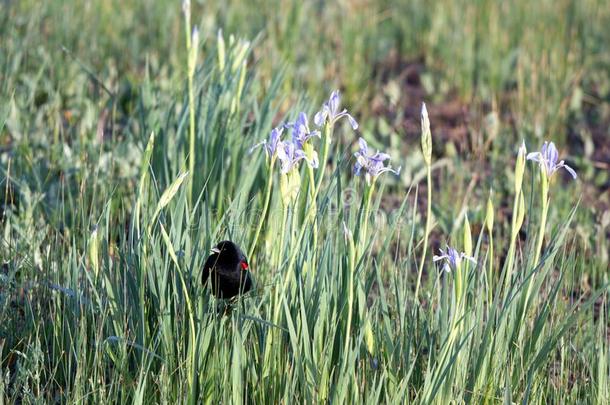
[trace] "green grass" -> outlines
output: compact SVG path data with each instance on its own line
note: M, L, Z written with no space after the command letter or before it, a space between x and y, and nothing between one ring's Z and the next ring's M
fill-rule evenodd
M201 41L191 87L188 77L186 30L179 1L38 1L0 2L0 349L1 355L0 396L8 403L88 402L335 403L608 403L610 396L608 353L608 162L597 153L609 145L610 99L610 11L603 1L477 2L371 1L320 2L278 1L193 2L191 23L199 27ZM261 149L249 152L273 127L305 110L312 117L335 87L343 89L343 103L361 124L356 133L341 121L330 133L330 164L311 173L302 165L300 195L285 206L277 162L271 172ZM201 269L212 245L228 237L248 251L257 286L224 315L223 305L200 284ZM523 225L515 226L515 159L522 139L532 151L548 138L580 173L576 182L557 173L553 178L540 261L536 261L541 212L538 166L527 163L523 180ZM411 136L420 119L406 112L421 107L405 89L404 69L416 63L421 67L420 84L431 112L451 99L469 112L468 135L461 141L446 137L442 115L431 115L432 139L431 194L418 137ZM358 136L392 155L392 166L403 166L400 177L383 174L372 189L351 173ZM431 259L446 242L476 257L477 262L443 274ZM426 231L428 201L432 218L420 289L415 293ZM490 188L494 226L486 220ZM320 154L323 139L311 143ZM264 207L269 183L271 192L267 211Z

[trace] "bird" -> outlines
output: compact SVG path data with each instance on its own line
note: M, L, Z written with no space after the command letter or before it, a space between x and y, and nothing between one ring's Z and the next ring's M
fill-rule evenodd
M253 282L247 258L238 245L231 241L227 240L220 242L212 248L210 254L205 263L202 274L202 282L204 287L211 275L211 281L212 293L218 298L227 299L231 299L252 289Z

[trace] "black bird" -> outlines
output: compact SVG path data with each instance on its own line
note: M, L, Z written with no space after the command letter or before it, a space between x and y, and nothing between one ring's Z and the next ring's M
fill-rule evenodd
M211 276L212 293L219 298L230 299L240 294L248 292L252 287L253 283L247 259L237 244L230 241L222 241L211 249L211 253L204 265L202 277L202 281L205 286L210 276Z

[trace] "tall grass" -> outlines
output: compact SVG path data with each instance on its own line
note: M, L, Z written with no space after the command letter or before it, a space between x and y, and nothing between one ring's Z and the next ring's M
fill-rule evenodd
M427 173L427 219L420 216L418 183L383 176L371 185L351 174L356 136L340 123L314 147L327 157L315 172L301 166L299 195L286 204L277 167L266 165L263 152L249 149L282 121L295 119L298 111L316 112L325 92L296 93L295 87L331 87L327 80L341 80L352 100L365 93L370 67L332 66L328 44L332 35L348 35L348 61L359 66L379 51L371 43L383 29L353 10L358 2L328 6L320 18L331 21L347 14L343 23L314 29L333 32L299 37L316 5L284 2L275 22L260 19L269 4L253 10L253 22L243 30L267 30L265 39L251 42L210 29L201 16L202 50L191 71L180 51L159 45L178 74L167 74L161 61L152 59L141 82L130 91L110 86L105 91L82 59L62 52L55 74L78 79L72 89L55 89L39 76L29 77L19 55L45 60L18 47L29 43L16 23L1 66L8 108L0 109L0 133L11 147L2 152L3 191L0 298L2 370L0 394L8 403L85 402L275 403L286 402L547 403L608 402L607 263L593 256L574 229L591 223L573 192L578 183L552 189L552 204L538 207L537 167L520 162L512 148L491 163L511 162L492 179L499 187L521 169L523 177L509 194L498 192L488 209L481 188L465 207L455 202L467 193L467 155L447 160L446 166L436 166L428 155L417 169ZM217 300L200 285L201 268L213 243L230 238L252 252L249 258L257 288L231 305ZM477 259L447 273L431 261L442 240ZM193 16L217 14L230 27L246 21L237 11L214 4L204 11L193 1ZM304 40L303 46L318 41L320 60L302 62L306 54L288 34ZM459 12L453 6L442 16L413 4L417 24ZM30 18L41 23L71 6L44 6ZM96 7L73 6L88 15L99 12L102 20L114 13L95 2ZM166 14L149 10L154 20L175 19L183 24L176 4ZM485 217L514 198L513 209L488 222ZM360 133L375 146L383 144L365 122ZM282 55L288 66L277 66L256 54ZM494 17L490 2L468 10ZM147 47L137 36L129 41L136 51ZM414 38L411 30L396 24L401 37ZM183 44L184 30L178 30L172 48ZM108 121L90 118L98 111L107 111ZM415 148L403 160L422 159ZM105 27L82 29L86 37ZM78 31L81 20L63 28ZM327 62L331 73L315 70ZM480 58L468 58L465 63L483 63ZM445 47L431 54L455 52Z

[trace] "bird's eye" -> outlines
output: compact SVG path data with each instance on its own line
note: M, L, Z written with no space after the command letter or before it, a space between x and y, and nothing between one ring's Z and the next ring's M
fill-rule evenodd
M249 267L247 262L243 261L240 262L240 263L242 270L247 270Z

